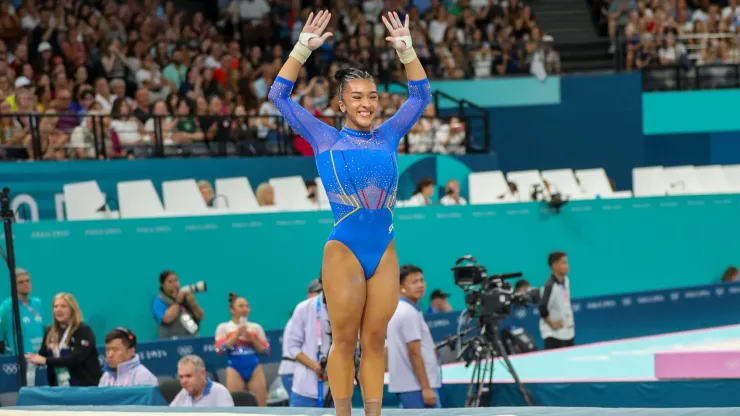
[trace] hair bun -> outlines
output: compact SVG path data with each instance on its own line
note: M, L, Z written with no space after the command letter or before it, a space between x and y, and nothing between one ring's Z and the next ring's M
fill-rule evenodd
M232 292L230 292L229 295L229 303L231 303L239 296L236 293Z
M352 72L352 68L342 68L338 70L337 70L334 75L335 80L336 80L340 82L344 81L347 76Z

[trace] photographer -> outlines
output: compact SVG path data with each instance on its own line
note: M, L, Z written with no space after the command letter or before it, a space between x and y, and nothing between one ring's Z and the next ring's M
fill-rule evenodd
M454 179L447 181L445 188L445 194L440 200L440 204L445 206L452 205L467 205L467 200L460 195L460 185L458 181Z
M400 271L400 301L394 314L389 323L387 333L389 384L389 392L397 394L403 409L442 408L438 391L441 386L440 368L432 336L418 303L424 296L426 288L422 269L413 265L404 265Z
M192 291L181 290L178 276L172 271L166 270L159 275L160 287L160 292L153 301L152 308L155 319L158 325L158 333L159 339L169 339L183 337L199 337L199 324L204 318L204 312L198 304Z
M289 335L283 342L287 344L287 359L293 359L297 362L294 372L290 402L290 407L325 407L323 405L328 388L326 372L326 362L331 344L331 335L328 314L323 293L303 301L297 305L292 315Z
M566 253L559 251L554 251L548 255L548 261L552 274L543 287L543 293L539 304L540 320L539 326L546 350L571 346L575 345L575 339L574 318L570 298L570 286L568 277L569 267Z

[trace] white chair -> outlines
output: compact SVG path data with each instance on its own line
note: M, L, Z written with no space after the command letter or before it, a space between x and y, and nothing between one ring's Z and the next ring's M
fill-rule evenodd
M578 179L580 187L584 194L597 196L604 199L627 198L632 197L632 191L613 191L607 175L603 168L595 168L591 169L575 170L575 175Z
M83 220L110 219L116 219L120 217L117 211L110 211L106 201L106 196L100 189L97 181L87 181L78 183L66 184L63 186L63 190L65 205L66 217L68 221Z
M301 176L292 176L288 177L271 178L268 183L273 187L275 194L275 205L282 211L297 211L318 210L317 206L311 203L307 196L308 192L306 187L305 182Z
M560 192L567 200L593 199L593 195L584 194L579 185L572 169L557 169L553 170L541 171L541 177L549 183L551 193Z
M468 183L470 203L474 205L479 204L492 204L510 202L517 202L511 192L503 173L500 171L484 171L482 172L471 172L468 177Z
M186 216L190 216L213 215L219 213L223 213L224 210L209 208L201 194L198 185L194 179L185 179L181 180L167 181L162 183L162 191L165 211L173 215Z
M528 201L532 201L532 194L536 186L541 191L545 193L547 197L549 197L543 183L542 178L538 170L529 170L525 171L509 172L506 176L507 180L516 184L520 201L524 202Z
M694 166L688 165L683 166L665 167L663 170L663 179L667 188L665 192L669 195L692 195L702 193L702 187L696 174Z
M232 212L239 213L251 213L260 211L258 203L254 192L247 177L234 177L232 178L219 178L215 180L215 191L217 200L225 199L225 203L219 206L226 205L225 209Z
M150 180L139 180L135 181L119 182L117 185L119 208L121 218L153 218L170 216L165 211L159 196L154 186Z
M320 177L315 177L316 189L316 197L318 206L320 210L331 210L330 202L322 181Z
M709 165L705 166L698 166L694 168L703 193L706 194L717 194L732 193L737 192L730 184L726 177L722 166L718 165Z
M653 167L634 168L632 173L633 175L633 192L635 197L665 196L667 188L668 188L664 179L662 166L651 166Z
M726 179L731 188L736 192L740 192L740 165L726 165L722 167Z

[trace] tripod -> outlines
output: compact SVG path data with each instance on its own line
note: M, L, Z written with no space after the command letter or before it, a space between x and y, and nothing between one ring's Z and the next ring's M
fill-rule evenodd
M481 329L480 334L462 343L462 348L457 357L458 361L464 359L468 368L474 362L472 375L465 402L465 407L486 407L490 405L493 385L494 365L497 357L501 357L505 367L513 379L528 406L535 406L529 392L522 384L510 360L506 350L498 335L498 324L481 317ZM473 329L471 328L445 341L441 346L447 345L451 346L455 340L464 336Z
M27 386L26 369L26 362L24 358L24 349L18 295L17 291L16 270L14 246L13 241L12 224L14 220L14 214L10 207L10 190L6 187L0 191L0 213L4 226L4 236L6 244L7 253L3 252L2 247L0 247L0 253L6 262L9 270L13 319L12 325L13 325L17 349L15 351L21 386Z

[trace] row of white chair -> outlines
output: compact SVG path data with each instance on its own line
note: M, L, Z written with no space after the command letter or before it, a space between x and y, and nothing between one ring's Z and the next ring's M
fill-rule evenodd
M562 169L541 171L533 170L510 172L505 175L502 171L487 171L470 173L468 179L470 204L489 204L519 202L526 202L550 196L555 193L559 193L569 200L578 200L600 198L628 198L632 196L631 191L613 191L605 171L601 168L580 170ZM512 192L508 182L516 184L516 192ZM541 192L540 196L534 195L536 190Z
M633 168L633 185L634 195L642 197L673 195L719 194L734 193L740 193L740 165L717 165L697 166L688 165L670 167L656 166L637 168Z
M127 181L117 183L117 193L118 211L111 211L106 197L95 180L64 185L64 195L66 216L67 220L84 220L126 218L148 218L182 216L192 216L316 210L320 207L310 202L304 180L299 175L289 177L273 178L268 181L275 193L275 206L260 206L250 182L247 177L221 178L215 180L215 196L212 208L208 206L202 196L195 179L187 179L162 182L162 200L157 192L153 183L149 180ZM325 209L329 209L328 201L324 193Z

